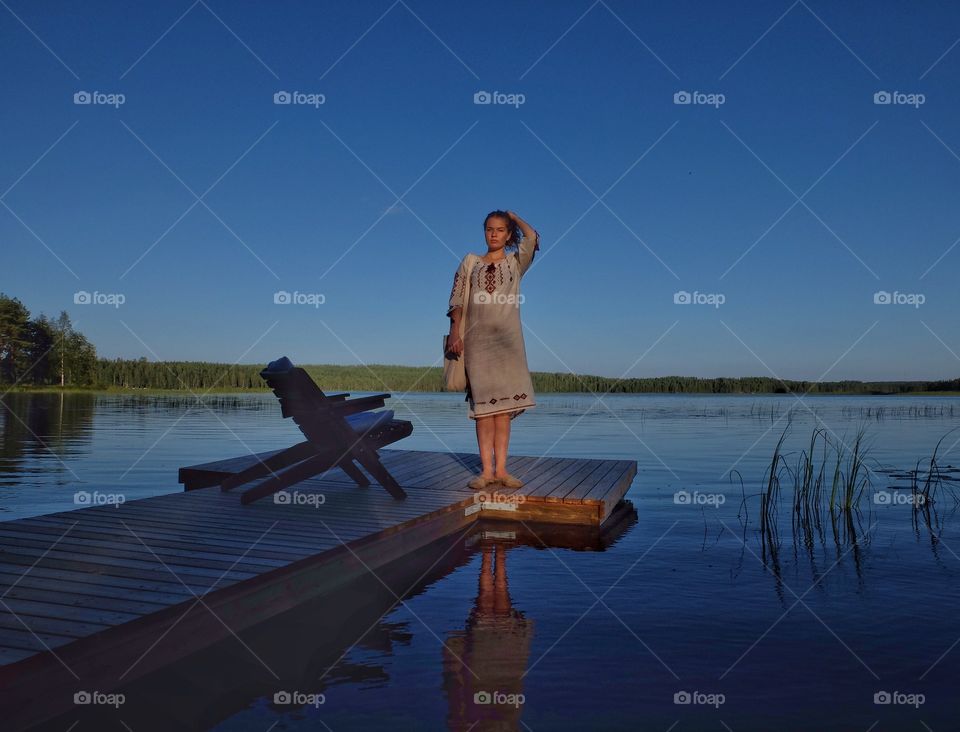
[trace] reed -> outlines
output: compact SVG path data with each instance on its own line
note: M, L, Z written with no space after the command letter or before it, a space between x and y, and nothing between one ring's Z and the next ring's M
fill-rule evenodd
M919 490L919 494L923 496L922 504L927 506L935 500L936 489L945 487L945 480L951 480L951 478L944 475L937 458L942 444L948 435L960 428L954 428L943 435L937 443L930 458L926 476L924 481L923 488ZM914 473L914 495L918 493L916 483L919 466L918 461L918 468ZM955 501L957 497L953 488L947 485L946 489L950 491ZM914 508L917 508L918 501L914 500Z
M777 443L769 465L765 474L766 486L760 493L760 524L761 541L764 559L766 559L768 552L775 562L780 546L780 541L778 527L778 519L780 511L780 497L781 489L780 474L785 466L789 470L782 454L782 447L790 428L789 424L783 430Z
M841 413L846 417L855 417L868 420L881 421L885 419L915 419L954 418L960 411L952 404L921 404L917 405L904 405L894 406L884 405L878 406L856 407L847 406L841 409Z

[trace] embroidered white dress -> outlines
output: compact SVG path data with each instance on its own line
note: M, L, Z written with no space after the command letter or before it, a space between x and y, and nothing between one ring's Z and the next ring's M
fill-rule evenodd
M471 295L466 308L466 329L464 335L464 352L467 381L466 400L470 404L468 415L471 419L497 414L509 413L512 419L535 406L533 387L527 363L520 316L520 281L532 262L539 247L539 236L536 231L532 241L525 237L514 252L507 254L503 260L489 264L478 260L469 268L470 256L464 257L454 277L447 315L455 308L463 306L468 282Z

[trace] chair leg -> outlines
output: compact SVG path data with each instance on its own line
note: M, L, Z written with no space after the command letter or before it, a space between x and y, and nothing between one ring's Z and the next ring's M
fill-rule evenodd
M339 463L339 467L352 479L356 482L359 487L366 487L370 485L370 481L364 473L355 465L353 463L351 459L345 459Z
M360 448L355 451L354 456L368 472L397 500L402 500L408 497L406 493L380 461L379 457L375 451L365 448Z

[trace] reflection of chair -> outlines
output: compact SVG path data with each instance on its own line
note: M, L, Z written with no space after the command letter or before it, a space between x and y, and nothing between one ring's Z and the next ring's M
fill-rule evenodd
M405 498L406 493L380 461L377 449L412 434L412 422L394 419L394 410L375 412L368 411L383 406L390 393L347 399L349 394L326 395L303 369L293 365L288 358L284 357L270 363L260 374L278 397L283 417L291 417L307 439L225 479L220 485L223 492L269 474L273 477L241 493L241 502L246 504L339 466L361 487L367 487L371 482L353 462L355 460L397 500Z

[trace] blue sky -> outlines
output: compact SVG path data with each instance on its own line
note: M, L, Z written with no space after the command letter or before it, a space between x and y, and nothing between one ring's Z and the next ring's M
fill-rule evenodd
M0 11L0 133L1 291L20 297L34 313L67 310L104 356L261 363L286 353L296 362L436 364L453 273L466 251L483 252L482 217L495 207L515 210L541 232L541 251L523 282L522 316L530 369L636 377L675 374L706 376L766 375L795 379L935 379L959 375L960 145L960 8L949 4L785 2L497 2L471 6L422 0L343 3L168 2L148 4L3 1ZM78 291L124 296L121 306L74 303ZM323 295L323 304L274 304L277 291ZM479 91L499 92L514 103L475 104ZM323 103L274 104L279 91L301 92L297 100ZM678 291L715 304L675 303ZM77 92L100 93L93 104L75 104ZM700 93L691 104L674 103L677 92ZM899 93L890 105L874 103L882 91ZM878 291L901 302L876 305Z

